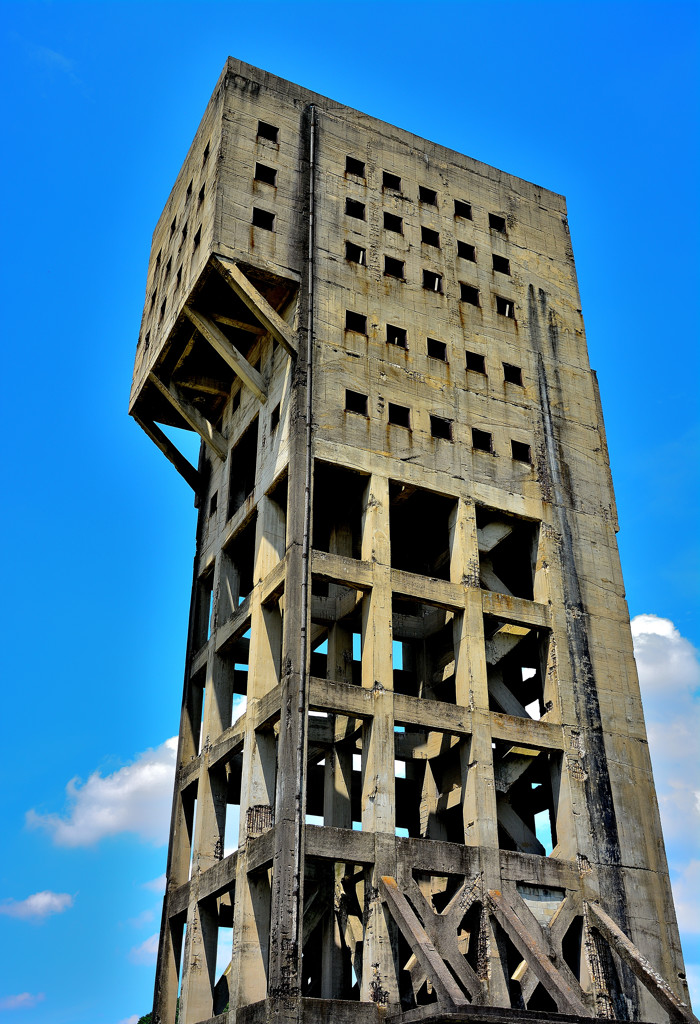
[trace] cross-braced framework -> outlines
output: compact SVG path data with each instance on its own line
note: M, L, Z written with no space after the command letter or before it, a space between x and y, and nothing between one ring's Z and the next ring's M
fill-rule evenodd
M562 198L229 59L155 233L130 412L196 492L197 549L154 1014L159 1024L219 1022L530 1020L695 1020L690 1011L646 744L615 539L615 512L595 378L589 368ZM161 425L186 426L203 440L197 468L185 460Z

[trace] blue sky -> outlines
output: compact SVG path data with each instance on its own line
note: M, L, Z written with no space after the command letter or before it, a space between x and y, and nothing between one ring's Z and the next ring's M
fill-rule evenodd
M195 519L189 489L125 413L138 331L151 233L228 53L567 196L592 366L599 374L621 525L619 540L645 695L647 718L688 967L700 1003L700 827L697 736L700 731L698 577L698 8L696 4L494 2L486 3L0 3L5 152L1 162L6 426L1 440L6 499L0 511L5 546L2 615L5 705L0 882L0 1019L37 1024L125 1024L151 1008L154 936L158 928L173 761L171 738L177 731Z

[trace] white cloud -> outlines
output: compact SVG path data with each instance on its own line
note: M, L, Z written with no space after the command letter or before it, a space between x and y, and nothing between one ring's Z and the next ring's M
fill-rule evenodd
M96 770L83 785L76 777L66 787L68 808L65 814L38 814L33 810L27 811L26 820L28 827L47 829L57 845L71 847L91 845L107 836L130 832L155 845L161 845L167 841L177 745L177 738L170 738L158 747L141 753L133 763L105 776Z
M693 856L700 857L700 849L697 838L700 834L700 681L700 663L696 649L678 630L670 620L651 615L638 615L632 621L632 631L645 713L653 769L665 837L669 850L687 863Z
M700 662L697 651L670 620L647 614L636 616L632 621L632 633L643 701L652 762L679 928L685 947L692 947L695 938L700 932L700 743ZM686 970L691 996L696 1002L700 997L700 970L696 964L686 964Z
M148 881L142 884L142 888L161 894L165 892L167 877L165 873L154 879Z
M0 1010L10 1010L24 1008L30 1008L34 1006L45 999L44 993L31 994L27 992L22 993L5 997L0 997Z
M56 893L49 891L42 891L31 895L21 901L9 898L0 901L0 914L25 920L36 919L42 919L51 915L62 913L73 905L74 897L66 893Z
M156 932L139 945L132 948L129 953L129 958L132 962L142 964L155 964L157 957L159 937L159 933Z
M132 1015L127 1018L125 1018L118 1022L118 1024L137 1024L140 1019L139 1015Z

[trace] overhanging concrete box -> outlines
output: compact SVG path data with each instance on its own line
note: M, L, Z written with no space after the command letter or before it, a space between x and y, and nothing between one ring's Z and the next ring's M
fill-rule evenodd
M229 58L155 231L129 410L195 491L198 508L197 549L154 1016L162 1024L202 1022L395 1021L692 1020L653 784L615 537L616 513L596 379L589 366L564 198ZM184 426L202 437L199 464L190 465L160 426Z

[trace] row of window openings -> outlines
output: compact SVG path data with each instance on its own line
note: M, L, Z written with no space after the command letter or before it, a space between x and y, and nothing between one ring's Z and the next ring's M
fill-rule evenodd
M200 224L193 238L193 254L199 248L201 241L201 236L202 226ZM172 257L169 257L164 272L162 283L164 286L169 279L172 268ZM175 291L178 291L182 283L183 267L183 262L178 267L175 283ZM156 305L158 293L158 288L156 285L151 294L150 311L153 312ZM163 321L167 307L167 296L161 303L159 314L159 323ZM162 256L162 249L156 257L156 270L159 268ZM185 223L182 233L182 244L187 237L187 223ZM145 339L145 348L148 349L150 342L150 332L147 332Z
M453 420L430 414L431 437L450 441L453 441ZM345 410L368 417L368 396L346 388L345 397ZM409 407L405 407L388 402L388 422L411 430L411 411ZM494 454L492 433L472 427L472 449ZM531 464L531 445L511 439L511 453L514 460Z
M346 240L345 252L346 260L364 266L366 265L366 248ZM403 278L404 263L394 258L385 256L385 275ZM461 258L476 263L476 250L473 244L457 240L457 255ZM510 263L508 258L492 253L492 262L493 270L506 275L510 275ZM439 248L440 244L439 233L422 226L421 231L422 241L426 244ZM442 291L440 286L436 288L433 281L433 290Z
M181 236L178 253L182 250L188 236L188 221L186 220L181 230ZM205 170L210 154L210 142L207 142L202 157L201 171ZM198 195L197 209L201 208L205 198L206 182L201 185ZM169 279L172 267L172 257L170 257L166 264L162 283L165 284ZM197 250L201 242L201 223L194 236L193 243L193 251ZM190 179L185 196L185 203L189 202L193 193L194 179ZM151 294L150 309L153 313L157 299L158 288L156 285ZM164 319L167 306L167 297L161 304L159 315L159 323ZM177 214L173 219L170 226L170 239L174 238L177 228ZM177 272L175 290L180 288L182 277L182 263ZM162 247L156 256L155 273L159 270L162 260ZM144 348L148 349L150 342L150 331L145 335Z
M265 121L258 121L258 138L264 138L271 142L279 143L279 129ZM365 167L364 162L353 157L346 157L345 168L347 173L363 178L365 173ZM437 206L437 191L424 185L419 185L419 201L428 206ZM401 191L401 179L398 174L393 174L389 171L384 171L382 178L382 187L392 191ZM454 200L454 217L463 217L467 220L472 220L472 205L462 200ZM490 212L488 216L489 227L496 231L506 233L506 218ZM258 177L257 168L263 168L262 174L275 175L271 169L259 163L256 167L256 177L261 181L267 181L268 185L276 183L265 176Z
M408 350L408 334L406 329L390 324L386 324L386 343ZM447 345L442 341L429 337L426 339L427 345L427 356L447 363ZM474 371L486 375L485 358L482 354L466 351L466 369ZM523 387L521 367L503 362L504 381ZM355 322L352 318L362 316L346 310L346 330L356 330L351 324ZM366 333L365 330L358 333Z
M345 330L350 331L354 334L367 334L367 318L365 313L359 313L352 309L345 309ZM408 334L405 328L396 327L392 324L387 324L387 345L396 345L400 348L408 348ZM435 338L428 338L428 355L435 359L441 359L447 363L447 344L443 341L439 341ZM476 352L467 352L467 370L474 370L480 374L486 374L484 356ZM522 374L519 367L514 367L509 363L505 362L504 367L510 367L506 374L506 379L509 383L523 385Z
M345 202L345 214L361 221L366 219L366 204L358 200L347 198ZM383 216L385 229L396 233L403 234L403 217L385 211ZM465 219L471 219L471 205L455 200L455 216ZM491 228L505 234L505 219L489 213L489 223ZM427 243L439 247L439 232L426 228L422 229L429 234L427 238L423 236L422 240ZM430 241L431 236L434 240Z
M401 177L390 172L383 171L382 186L385 191L401 192ZM363 178L365 177L365 163L355 158L348 156L346 160L346 173ZM437 191L425 186L419 186L419 201L423 204L437 207L438 203ZM462 200L454 200L454 216L472 220L472 208L470 203ZM489 212L489 228L505 235L507 227L505 218ZM361 219L364 219L364 204L349 200L356 207L362 207ZM401 218L397 216L396 220L400 222ZM350 214L356 216L359 214Z
M427 269L422 270L422 285L424 289L443 295L443 275ZM384 262L384 276L405 280L405 262L385 255ZM479 288L460 281L460 300L480 308ZM497 313L511 319L515 319L515 304L513 300L497 295L496 300ZM367 333L364 329L357 333Z

